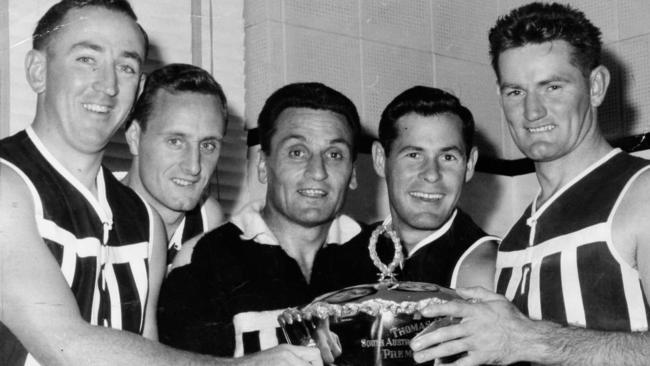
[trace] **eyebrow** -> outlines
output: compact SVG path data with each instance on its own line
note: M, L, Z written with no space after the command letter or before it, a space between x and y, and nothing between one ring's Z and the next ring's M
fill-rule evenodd
M292 134L287 136L282 140L281 139L280 144L292 140L307 141L306 137L302 135L301 135ZM336 139L329 140L328 143L331 144L341 144L345 145L350 148L352 146L350 142L343 138L334 138Z
M550 77L541 81L537 82L536 81L536 85L543 86L550 84L554 82L563 82L567 83L572 81L569 78L558 75L551 75ZM500 84L499 89L503 90L507 88L520 89L524 89L518 84L505 82Z
M72 51L79 49L88 49L92 50L96 52L104 52L104 47L89 41L80 41L80 42L73 44L70 49ZM135 60L138 64L142 66L143 60L139 53L135 51L123 51L120 56Z

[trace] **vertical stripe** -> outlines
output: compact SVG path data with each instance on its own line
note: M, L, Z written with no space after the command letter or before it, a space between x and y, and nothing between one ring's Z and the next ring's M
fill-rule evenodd
M539 273L540 277L539 292L539 299L541 310L541 315L540 319L546 319L557 322L561 324L566 324L567 320L562 285L562 281L561 262L562 254L559 252L546 255L541 260Z
M137 293L142 310L141 323L139 329L143 329L146 312L146 306L148 298L149 291L148 284L148 278L147 261L138 261L136 262L132 262L130 265L131 272L137 289Z
M623 278L623 287L626 299L626 303L630 317L631 331L644 331L648 329L648 315L645 307L638 306L638 304L646 303L644 294L642 289L642 285L635 273L624 273Z
M562 279L562 290L565 306L566 319L568 324L585 326L586 322L581 287L580 288L577 260L577 253L576 248L572 246L564 250L560 259L561 267L560 271Z
M76 267L77 255L75 251L71 250L64 250L60 267L61 267L61 271L69 286L72 287L73 282L74 280L74 276L76 272Z
M541 263L532 263L529 268L528 295L528 315L533 319L542 319L541 305L540 296L540 277Z
M108 264L105 264L103 274L105 277L106 287L110 296L110 318L112 323L111 326L116 329L123 329L122 314L122 297L120 293L119 284L117 280L115 272L112 265Z
M242 334L243 343L244 347L244 354L249 354L257 352L261 350L261 346L260 342L259 331L254 331L250 332L246 332Z
M522 278L522 267L512 267L512 272L509 283L505 293L506 298L512 300L515 296Z
M203 18L202 5L202 0L191 0L191 36L192 48L191 46L192 54L192 64L197 66L202 67L202 22Z
M244 353L243 334L239 333L235 333L235 350L233 356L236 357L240 357L244 355Z

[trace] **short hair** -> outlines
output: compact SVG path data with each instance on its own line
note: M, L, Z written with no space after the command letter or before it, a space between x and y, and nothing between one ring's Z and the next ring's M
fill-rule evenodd
M290 108L305 108L335 112L343 116L352 134L353 142L352 151L353 159L356 159L361 131L359 115L353 102L343 94L321 83L314 82L291 83L275 91L266 101L258 117L258 132L262 151L268 155L271 149L271 140L276 130L277 119L284 110Z
M185 92L189 92L215 96L220 103L221 111L225 123L224 130L227 126L228 114L227 99L220 84L208 72L201 68L193 65L177 63L173 63L155 70L148 75L146 79L142 94L139 97L134 105L133 110L124 127L128 129L134 120L137 120L142 130L146 130L147 123L153 111L156 98L159 91L163 90L169 93L174 94Z
M149 44L148 35L144 30L137 22L137 17L128 0L61 0L50 8L39 20L32 36L32 48L38 50L44 50L49 44L54 34L64 26L63 21L70 10L93 6L100 7L123 14L135 21L143 36L145 43L145 60Z
M462 105L457 97L447 92L437 88L422 86L415 86L406 90L393 99L387 106L382 113L378 130L378 135L379 141L383 148L387 157L390 153L392 144L398 137L399 133L397 123L400 118L408 114L413 113L423 116L435 116L447 113L453 114L459 117L462 122L462 137L465 144L466 154L468 156L473 146L475 122L473 117L469 109Z
M584 13L570 6L556 3L549 4L536 2L514 9L508 14L499 18L496 24L489 32L490 52L492 66L499 80L501 76L499 71L498 64L500 54L509 49L521 47L527 44L538 44L560 40L567 42L573 49L571 61L587 78L593 69L600 64L602 43L601 38L601 31L588 20Z

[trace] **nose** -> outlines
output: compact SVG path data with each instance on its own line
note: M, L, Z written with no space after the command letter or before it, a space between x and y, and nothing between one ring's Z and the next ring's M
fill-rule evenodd
M306 172L308 176L315 180L324 180L328 176L326 168L324 159L318 154L314 154L309 160L307 164L307 168Z
M546 109L539 97L536 93L528 93L525 98L525 104L524 108L525 118L529 121L534 121L543 118L546 114Z
M117 79L117 75L115 67L112 65L102 65L97 68L96 73L96 79L93 85L94 90L104 93L110 96L114 96L119 93L119 89Z
M440 174L440 168L438 163L435 158L431 158L424 162L422 169L420 173L421 178L428 182L435 182L439 180L441 175Z
M183 159L181 163L181 167L185 173L195 176L201 172L201 162L200 149L196 146L190 146L184 153Z

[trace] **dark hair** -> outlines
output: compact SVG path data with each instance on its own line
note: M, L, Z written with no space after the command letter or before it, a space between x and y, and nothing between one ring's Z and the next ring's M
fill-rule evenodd
M277 117L287 108L307 108L334 112L344 116L353 137L353 144L352 149L353 159L356 159L358 145L361 131L359 115L353 102L343 94L321 83L313 82L295 83L284 86L274 92L266 101L258 117L258 130L262 151L268 155L271 148L271 139L276 130Z
M558 4L532 3L513 10L508 14L499 18L496 24L489 32L490 52L492 65L499 80L501 76L498 67L499 56L506 50L523 46L527 44L539 44L552 41L561 40L565 41L572 46L572 63L581 70L587 78L591 71L600 64L600 57L602 45L600 30L587 19L584 13L568 5Z
M462 120L462 135L466 150L468 156L473 146L475 123L471 112L461 104L459 99L453 95L440 89L423 86L415 86L403 92L393 99L387 106L382 113L379 125L378 134L379 140L385 152L386 157L390 154L391 145L398 136L399 130L397 126L397 122L401 117L410 113L414 113L423 116L434 116L446 113L457 115Z
M100 7L123 14L137 22L137 17L128 1L126 0L62 0L50 8L39 20L32 36L33 45L33 49L40 50L44 50L47 46L55 33L63 26L64 19L70 10L93 6ZM149 43L148 36L141 26L137 24L143 36L145 43L145 60Z
M161 89L172 94L183 92L190 92L215 96L219 101L221 105L221 112L225 123L224 130L227 126L228 117L227 100L220 84L206 71L199 67L187 64L173 63L155 70L147 76L142 94L139 97L134 105L133 110L125 125L127 130L134 120L137 120L142 130L146 130L147 123L153 109L157 94Z

